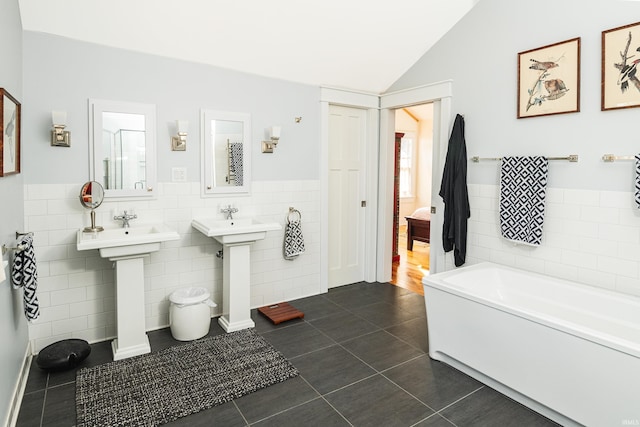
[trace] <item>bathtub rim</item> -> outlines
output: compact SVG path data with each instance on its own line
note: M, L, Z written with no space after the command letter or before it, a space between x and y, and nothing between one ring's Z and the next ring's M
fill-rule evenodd
M524 274L542 278L580 289L605 294L615 298L629 298L640 306L640 297L626 294L577 282L492 262L483 262L431 275L423 276L422 283L424 287L430 287L522 318L559 331L569 334L632 356L640 359L640 342L636 342L586 327L582 327L579 323L567 321L556 317L546 318L538 312L518 307L514 308L498 301L471 294L466 291L446 282L446 278L468 271L492 268L507 270L519 274Z

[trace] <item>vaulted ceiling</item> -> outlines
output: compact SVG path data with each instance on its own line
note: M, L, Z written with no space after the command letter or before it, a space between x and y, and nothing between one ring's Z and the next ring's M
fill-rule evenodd
M289 81L376 93L382 93L407 70L479 0L326 0L319 1L275 0L19 0L23 30L48 33L93 43L201 63Z

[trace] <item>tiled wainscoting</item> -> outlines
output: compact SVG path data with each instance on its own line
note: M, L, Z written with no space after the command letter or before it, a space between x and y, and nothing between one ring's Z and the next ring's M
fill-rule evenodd
M201 198L199 183L166 183L158 185L158 196L155 200L104 202L97 210L97 224L112 228L121 226L112 216L125 210L134 211L138 218L131 225L162 221L179 232L180 240L162 243L162 249L145 259L145 309L147 330L168 326L169 296L177 288L195 286L207 288L218 305L212 314L219 315L222 304L222 260L215 256L221 245L192 228L190 224L193 217L224 217L219 212L221 207L231 204L238 208L237 218L252 216L259 220L280 223L284 229L267 233L267 239L254 243L251 253L251 307L257 307L272 303L304 297L320 293L320 185L318 180L253 182L251 196L222 196L211 198ZM41 308L41 317L28 327L32 348L36 352L52 342L67 338L81 338L93 343L115 337L115 290L112 263L100 257L97 250L76 251L76 232L89 224L89 212L81 206L78 197L82 183L72 184L42 184L25 186L25 229L33 232L38 269L38 296ZM306 252L294 261L283 260L282 250L285 219L290 206L301 211Z
M538 247L514 244L502 238L500 232L498 203L499 197L499 185L468 185L472 217L468 221L468 233L467 264L489 261L634 295L640 296L640 210L636 207L632 192L621 192L565 189L551 188L547 189L546 209L542 244ZM452 258L449 252L443 261L447 269L453 268Z

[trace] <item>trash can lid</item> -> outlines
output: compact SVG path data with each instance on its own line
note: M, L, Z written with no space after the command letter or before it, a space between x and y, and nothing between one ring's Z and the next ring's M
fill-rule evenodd
M190 287L188 288L180 289L175 291L170 295L169 299L172 303L185 305L194 304L198 303L203 302L209 299L210 295L209 291L207 289L199 287Z

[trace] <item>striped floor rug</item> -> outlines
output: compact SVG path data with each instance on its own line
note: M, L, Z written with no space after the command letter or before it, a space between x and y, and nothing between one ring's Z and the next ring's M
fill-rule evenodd
M76 377L76 411L78 427L111 426L153 426L160 425L234 399L298 375L298 370L265 340L251 329L206 338L153 353L79 370Z

